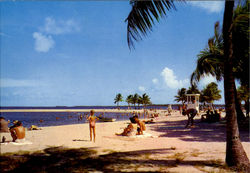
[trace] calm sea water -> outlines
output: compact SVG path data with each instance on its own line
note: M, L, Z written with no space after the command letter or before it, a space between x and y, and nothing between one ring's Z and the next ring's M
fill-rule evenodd
M22 112L22 109L98 109L114 109L118 107L114 106L85 106L69 107L65 107L59 106L61 107L0 107L0 109L20 109L20 112L2 112L1 115L3 117L7 120L9 120L12 122L16 120L22 121L24 126L26 127L30 127L31 125L35 125L40 127L49 126L67 125L72 124L77 124L86 123L86 119L87 113L85 112L31 112ZM129 120L129 118L133 116L130 112L130 114L118 113L108 112L103 115L103 116L109 118L114 118L117 120L115 121ZM147 109L166 109L169 107L166 105L158 105L154 106L148 106ZM178 105L172 105L172 109L178 109ZM100 116L101 112L96 111L95 116ZM126 106L121 106L120 109L128 109L128 107ZM78 120L78 119L81 114L84 118L82 120ZM142 109L142 106L138 108ZM11 126L13 124L11 123L10 123Z
M30 127L31 125L35 125L40 127L49 126L67 125L72 124L77 124L86 123L86 117L88 113L84 112L30 112L22 112L22 109L98 109L114 109L118 107L114 106L88 106L68 107L59 106L55 107L0 107L0 109L20 109L20 112L2 112L1 115L3 117L7 120L10 120L10 126L14 120L17 120L22 121L24 126L26 127ZM117 120L115 121L129 120L129 118L133 116L130 112L126 114L122 113L106 112L108 113L104 113L103 117L111 118L115 118ZM167 106L151 106L147 108L149 109L153 109L158 108L163 109L167 109ZM95 116L99 116L102 112L95 111ZM83 120L79 120L79 115L83 115ZM122 109L126 109L129 107L125 106L123 106L119 108ZM140 109L143 107L139 107Z

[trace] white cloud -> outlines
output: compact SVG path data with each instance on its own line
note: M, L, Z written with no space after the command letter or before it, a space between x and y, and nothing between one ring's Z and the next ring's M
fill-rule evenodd
M50 17L47 17L45 20L45 25L41 30L49 34L56 34L54 35L69 33L76 31L79 31L80 29L79 25L73 20L72 19L66 20L57 21L54 19Z
M225 2L223 1L189 1L187 2L193 6L201 8L206 10L211 13L217 13L222 11L224 7Z
M216 78L210 75L204 77L200 80L199 84L203 87L204 87L210 83L212 82L216 82Z
M159 79L156 78L152 79L152 82L155 84L159 83L158 82L158 80Z
M144 88L146 87L140 86L138 87L139 91L144 92L145 92L146 89Z
M0 79L0 86L1 88L8 87L32 87L36 86L41 85L39 81L35 80L15 79L6 78L4 79Z
M50 36L43 35L43 34L38 32L34 32L33 35L34 40L35 38L35 50L39 52L47 52L52 48L54 47L55 43L52 37Z
M173 89L178 88L185 87L183 86L187 85L189 80L188 79L182 80L177 80L175 75L174 74L173 70L166 67L165 67L161 73L161 77L162 76L165 83L168 87Z

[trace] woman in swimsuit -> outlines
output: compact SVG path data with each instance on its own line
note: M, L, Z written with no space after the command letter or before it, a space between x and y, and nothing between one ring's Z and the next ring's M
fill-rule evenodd
M92 141L92 133L93 131L94 141L95 143L95 135L96 137L95 128L95 122L98 118L94 116L94 112L92 109L90 112L90 116L86 119L89 121L90 137L90 141Z

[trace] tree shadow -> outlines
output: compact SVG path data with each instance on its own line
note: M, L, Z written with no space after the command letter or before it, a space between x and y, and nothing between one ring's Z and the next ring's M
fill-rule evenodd
M52 147L36 153L4 155L0 156L0 161L1 171L6 172L23 172L21 171L30 172L84 172L96 171L109 172L120 172L125 169L128 173L132 168L132 172L136 172L138 167L147 168L147 167L168 168L174 167L182 165L197 166L208 166L216 168L225 166L222 162L207 161L201 160L179 160L174 158L170 159L166 157L162 157L159 159L156 158L152 159L146 156L151 156L151 154L164 154L171 153L171 148L160 149L146 150L132 151L128 152L114 152L102 155L96 155L96 151L91 149L84 148L76 149L69 149L61 147ZM139 172L151 172L144 170ZM158 172L154 170L153 172Z
M187 122L187 120L174 121L166 121L157 123L155 127L154 126L152 130L154 130L158 132L162 132L164 133L159 136L162 137L170 137L179 138L180 140L187 141L209 142L225 142L226 140L226 124L221 122L213 123L208 123L200 122L200 118L193 121L195 126L194 128L185 128L185 126ZM240 137L241 141L245 142L249 142L250 140L249 131L247 130L240 130Z

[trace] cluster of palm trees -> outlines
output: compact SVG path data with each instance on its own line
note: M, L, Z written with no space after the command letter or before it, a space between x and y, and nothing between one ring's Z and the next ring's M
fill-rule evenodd
M220 92L222 92L218 89L218 85L214 82L212 82L208 84L203 90L199 91L196 84L192 85L188 90L185 88L183 88L179 89L177 95L175 97L175 101L183 103L181 104L183 105L186 101L186 94L200 94L200 102L206 104L206 103L213 104L214 101L216 100L220 100L221 98Z
M239 132L237 121L238 111L236 114L237 96L237 91L235 85L235 78L240 80L241 84L246 87L248 92L247 94L249 97L249 15L249 1L243 0L238 2L236 9L234 0L229 1L225 1L225 5L223 23L223 29L220 35L215 29L215 37L209 40L209 47L204 50L204 54L208 57L210 53L214 54L213 58L210 58L211 62L207 64L208 60L203 61L204 65L202 71L199 70L202 68L198 67L196 77L191 77L194 79L198 79L204 74L212 73L218 79L224 79L224 87L227 122L227 133L226 160L227 166L235 166L243 168L248 171L250 171L249 160L240 141ZM140 41L148 32L152 31L152 26L161 18L166 15L166 10L175 9L174 0L163 0L155 1L151 0L147 1L135 0L129 0L132 8L126 20L127 24L127 40L129 48L134 47L133 41Z
M142 96L138 95L140 94L135 93L134 95L128 95L125 101L127 102L128 103L128 107L131 108L131 104L134 105L135 108L137 103L139 109L140 104L141 105L143 105L145 109L147 107L145 106L152 104L150 98L146 93L142 94ZM114 102L119 108L119 102L120 102L124 101L123 98L123 97L121 93L119 93L115 96L114 101Z

